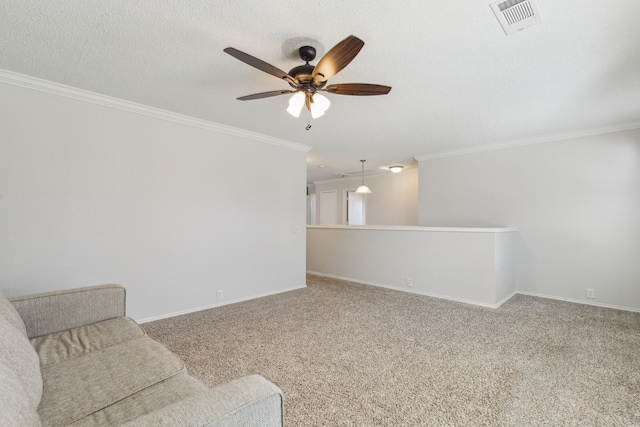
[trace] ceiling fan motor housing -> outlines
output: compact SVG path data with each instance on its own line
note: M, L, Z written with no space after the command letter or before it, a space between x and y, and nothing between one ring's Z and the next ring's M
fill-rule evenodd
M288 74L300 83L301 86L312 86L311 84L313 80L312 73L315 67L312 65L307 64L303 65L297 66L290 70ZM297 88L300 86L296 86L290 83L291 87Z
M299 57L306 62L306 64L294 67L287 73L300 84L296 86L290 82L290 85L295 88L302 88L303 91L308 92L315 92L317 88L324 86L324 82L322 85L312 85L313 79L312 74L315 66L309 64L309 62L315 59L316 55L316 49L311 46L303 46L299 48Z
M314 60L316 56L316 50L314 47L310 46L303 46L299 48L299 55L301 59L308 63Z

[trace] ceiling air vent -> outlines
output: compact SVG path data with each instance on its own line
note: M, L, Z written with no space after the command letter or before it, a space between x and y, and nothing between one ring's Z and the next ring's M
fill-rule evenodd
M541 23L540 15L536 5L532 0L510 0L502 1L502 0L491 4L491 8L502 26L506 34L509 35L530 26Z

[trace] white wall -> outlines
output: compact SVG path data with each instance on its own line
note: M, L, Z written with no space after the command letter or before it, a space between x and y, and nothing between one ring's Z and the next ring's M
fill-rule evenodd
M509 226L519 229L519 250L516 267L518 291L640 310L640 129L449 157L420 161L420 226ZM585 288L595 288L596 300L585 300Z
M418 225L418 169L406 169L400 173L396 174L391 173L379 175L365 176L365 184L372 190L372 194L366 196L366 209L367 225ZM317 195L324 191L337 190L338 194L337 219L340 224L345 224L343 196L345 190L354 190L362 183L362 177L327 180L315 182L315 190ZM317 216L319 219L320 203L319 196L316 201L317 205Z
M306 149L289 148L223 132L199 128L0 82L0 288L5 294L13 295L105 283L120 283L128 288L128 315L143 319L305 286L305 233L294 234L294 226L305 224ZM217 300L217 290L223 290L224 299Z

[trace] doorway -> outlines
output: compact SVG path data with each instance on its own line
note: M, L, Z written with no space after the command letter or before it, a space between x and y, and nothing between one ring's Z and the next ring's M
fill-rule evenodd
M345 205L346 213L345 217L346 219L346 224L351 225L366 225L366 195L356 193L355 190L346 190L346 201Z

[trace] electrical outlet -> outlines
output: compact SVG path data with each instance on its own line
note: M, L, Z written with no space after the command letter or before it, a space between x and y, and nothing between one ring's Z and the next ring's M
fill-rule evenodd
M586 291L586 298L591 299L595 299L595 290L593 289L587 288Z
M405 278L405 282L407 287L412 287L413 285L413 279L411 278Z
M223 297L223 292L222 290L218 290L217 293L217 297L218 299L222 299Z

